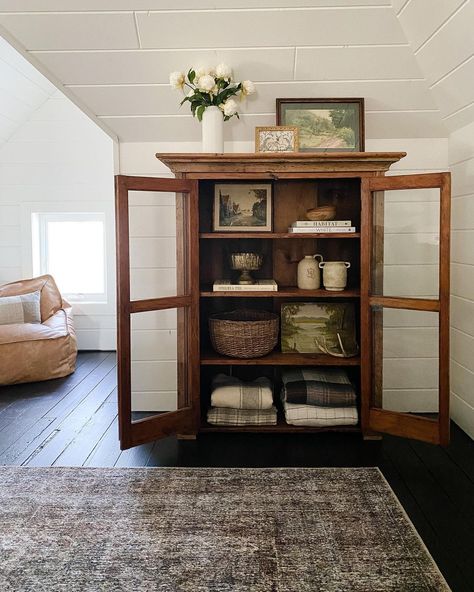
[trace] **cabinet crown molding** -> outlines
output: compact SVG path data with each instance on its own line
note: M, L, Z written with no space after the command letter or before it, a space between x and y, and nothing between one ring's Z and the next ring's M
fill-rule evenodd
M286 153L226 153L222 154L206 153L157 153L156 157L174 173L269 173L273 174L282 173L311 172L315 173L354 172L378 172L387 171L390 166L406 156L406 152L346 152L312 153L304 152Z

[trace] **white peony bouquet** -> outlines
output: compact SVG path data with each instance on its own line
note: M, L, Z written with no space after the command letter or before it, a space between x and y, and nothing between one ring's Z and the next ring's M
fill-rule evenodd
M170 83L173 88L184 91L189 87L189 92L181 102L180 106L186 102L190 102L191 112L200 122L206 107L216 106L221 109L225 122L235 115L239 118L237 102L232 97L239 95L241 99L256 92L254 82L247 80L237 83L232 80L232 70L227 64L220 64L215 68L191 68L186 75L182 72L171 72L170 77Z

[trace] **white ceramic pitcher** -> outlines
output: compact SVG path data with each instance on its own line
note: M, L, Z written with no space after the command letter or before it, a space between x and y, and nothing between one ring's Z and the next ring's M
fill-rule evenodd
M340 291L344 290L347 284L347 269L350 268L350 262L338 261L321 261L318 268L323 269L323 284L325 289L331 291Z
M297 274L297 284L299 289L306 290L316 290L320 288L320 273L317 260L316 259L320 258L319 265L323 261L323 257L319 253L314 255L307 255L298 263Z

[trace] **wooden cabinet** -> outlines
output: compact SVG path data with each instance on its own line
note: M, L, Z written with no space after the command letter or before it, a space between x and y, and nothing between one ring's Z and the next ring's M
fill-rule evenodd
M262 374L273 378L277 397L281 370L284 366L345 366L357 390L360 420L359 427L338 427L339 431L359 429L366 438L388 433L446 445L449 440L449 246L450 173L385 176L385 172L406 153L299 153L283 155L267 154L157 154L158 158L176 174L176 180L120 176L116 178L118 305L119 408L121 446L126 448L173 433L190 438L203 431L317 432L323 429L289 426L281 416L276 426L246 427L219 427L206 424L212 374L228 368L246 380ZM356 303L359 356L339 359L328 355L282 353L279 348L261 359L233 359L217 354L210 345L207 320L210 314L243 305L278 312L283 302L346 301ZM131 376L133 343L131 329L134 315L150 315L174 311L177 348L173 358L176 370L176 410L157 413L133 414ZM133 295L135 277L131 271L132 240L129 225L131 196L144 194L148 203L168 203L175 211L176 224L175 273L170 294L160 289L158 278L155 288ZM270 181L273 191L273 226L271 232L213 232L212 217L215 182ZM265 259L259 277L276 279L279 292L212 292L214 279L229 277L229 253L256 249ZM299 290L296 286L297 262L306 254L321 253L326 260L351 261L347 288L341 292ZM288 225L304 216L307 208L335 203L338 219L351 219L357 232L349 234L289 234Z

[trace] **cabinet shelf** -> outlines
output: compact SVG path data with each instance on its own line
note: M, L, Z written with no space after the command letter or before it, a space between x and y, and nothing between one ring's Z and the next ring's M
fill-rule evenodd
M342 239L357 239L361 236L359 232L353 233L286 233L264 232L213 232L209 233L200 233L200 239L246 239L250 238L255 239L315 239L329 239L333 238Z
M213 291L211 286L204 286L200 293L201 297L212 298L244 297L247 298L333 298L358 298L360 295L360 289L348 289L341 291L331 291L322 289L314 290L302 290L293 286L288 286L282 287L277 291Z
M274 351L264 357L247 359L235 358L221 355L211 350L201 352L201 365L213 365L226 366L230 365L249 366L261 365L294 366L360 366L360 356L348 358L343 358L322 354L283 353L280 351Z
M200 432L229 432L240 433L250 432L259 433L263 432L270 433L309 433L332 432L341 432L356 433L360 432L360 426L328 426L322 427L298 426L287 424L283 418L279 417L276 425L235 426L229 426L213 425L204 421L200 427Z

